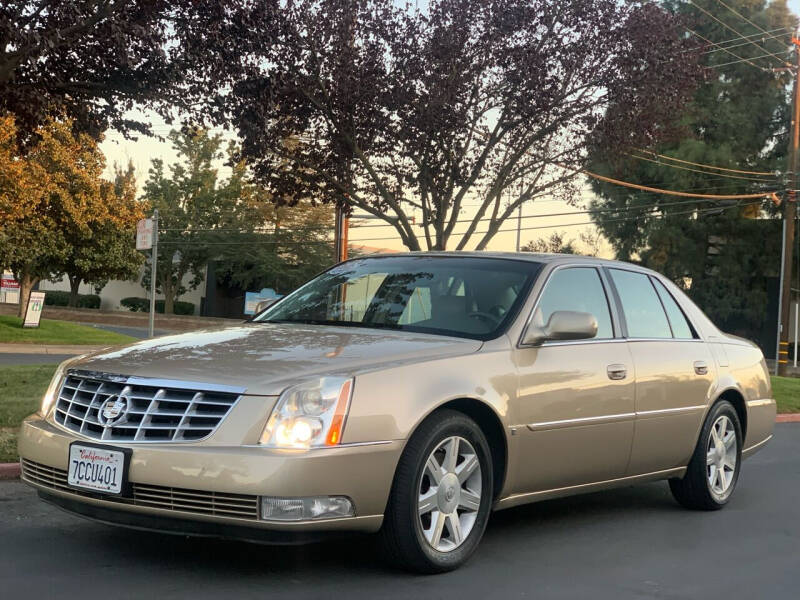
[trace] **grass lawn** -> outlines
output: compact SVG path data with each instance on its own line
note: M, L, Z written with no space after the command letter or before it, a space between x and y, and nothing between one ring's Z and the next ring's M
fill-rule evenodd
M56 366L55 364L0 367L0 462L13 462L18 460L16 449L16 432L23 418L28 415L37 411ZM773 393L776 399L779 413L800 412L800 378L772 377Z
M789 377L771 376L772 383L773 395L777 402L778 413L796 413L800 412L800 378Z
M38 328L31 328L23 329L21 325L22 319L11 316L0 315L0 343L62 344L67 345L110 345L127 343L135 340L135 338L97 328L80 325L66 321L42 319Z
M55 369L55 364L0 367L0 462L13 462L18 460L16 442L17 430L23 418L37 411Z

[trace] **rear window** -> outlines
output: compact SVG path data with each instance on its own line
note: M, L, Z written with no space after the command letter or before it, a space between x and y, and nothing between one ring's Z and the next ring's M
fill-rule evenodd
M609 269L611 276L616 288L622 304L622 308L628 331L628 337L635 338L673 338L672 333L668 319L658 295L648 275L619 269Z

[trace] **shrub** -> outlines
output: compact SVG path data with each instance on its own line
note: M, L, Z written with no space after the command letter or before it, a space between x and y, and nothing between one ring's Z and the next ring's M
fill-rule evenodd
M51 291L45 290L45 306L60 306L64 307L68 306L69 302L70 293L65 291ZM84 308L99 309L101 301L99 296L94 294L82 294L78 296L77 307Z
M121 300L120 304L133 312L149 312L150 306L150 302L148 298L129 297ZM195 308L194 303L182 301L175 301L173 308L175 315L193 315ZM156 313L164 314L164 300L156 300Z
M144 298L132 297L128 297L121 299L120 304L128 309L133 312L145 312L149 310L149 303L148 299Z
M69 292L61 291L45 291L45 306L67 306L69 299Z
M82 295L79 295L77 306L81 308L99 309L101 302L100 296L95 294L86 294Z

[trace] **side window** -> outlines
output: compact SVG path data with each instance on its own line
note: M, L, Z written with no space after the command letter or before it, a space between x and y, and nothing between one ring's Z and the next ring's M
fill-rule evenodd
M655 289L651 283L648 275L624 270L610 269L611 276L619 294L626 323L629 337L634 338L673 338L669 322Z
M651 278L666 311L672 330L674 337L685 339L692 339L695 337L693 331L686 318L683 312L675 300L662 283L655 278Z
M573 267L558 270L550 277L540 298L533 319L535 325L540 326L546 325L553 312L561 310L587 312L594 315L598 323L597 339L606 339L614 337L611 317L608 302L602 282L596 269L591 267Z

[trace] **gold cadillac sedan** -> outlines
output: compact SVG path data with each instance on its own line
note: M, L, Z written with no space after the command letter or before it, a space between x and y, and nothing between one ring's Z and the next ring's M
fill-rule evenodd
M651 480L667 480L678 503L691 509L718 510L730 500L743 460L770 440L776 411L763 355L753 343L721 333L675 285L657 273L630 264L568 255L465 253L410 253L352 260L333 267L242 325L159 338L66 361L57 370L38 412L24 421L19 444L23 477L46 501L78 515L113 524L169 532L293 543L332 533L380 531L391 557L401 565L424 573L458 568L477 548L491 512L529 502Z

